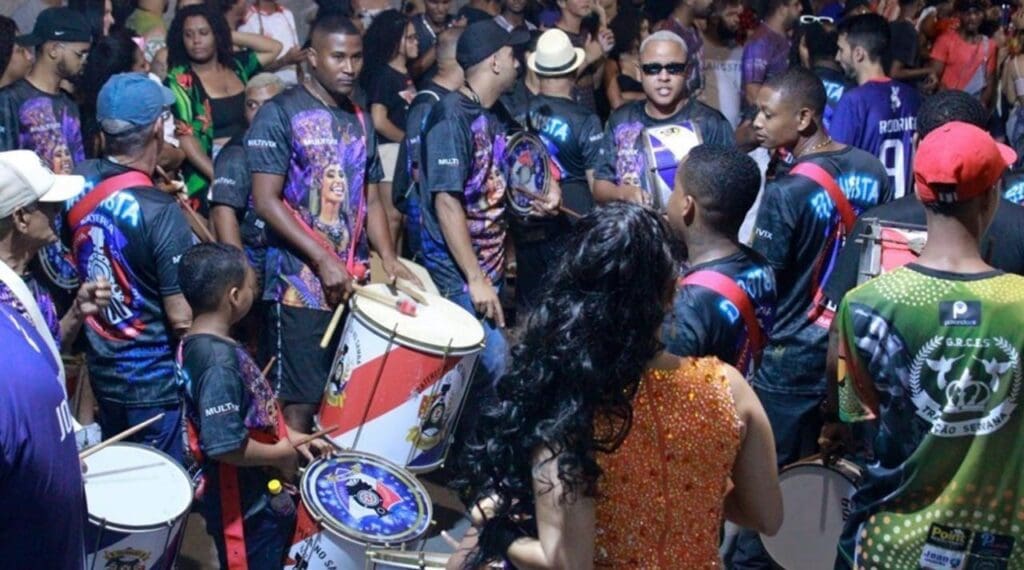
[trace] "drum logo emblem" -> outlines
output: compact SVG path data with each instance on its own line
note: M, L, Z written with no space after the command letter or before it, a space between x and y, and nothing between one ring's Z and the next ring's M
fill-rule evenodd
M1022 374L1018 352L1008 340L1002 337L975 339L935 336L920 349L910 369L910 389L918 416L932 424L931 434L942 437L954 437L989 434L998 430L1010 419L1018 403L1022 381ZM962 352L957 356L949 356L950 350ZM921 382L927 374L929 380Z
M417 415L420 424L411 428L405 440L413 443L419 450L430 450L439 444L447 434L447 421L451 411L450 399L452 386L463 381L464 374L463 365L460 363L441 380L439 389L433 394L426 396L421 400Z
M111 570L143 570L147 567L146 562L150 557L150 552L132 548L105 552L104 557L107 561L104 567Z

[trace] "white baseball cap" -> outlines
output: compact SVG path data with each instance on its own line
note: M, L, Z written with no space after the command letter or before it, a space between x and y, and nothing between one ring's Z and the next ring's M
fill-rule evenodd
M63 203L77 196L84 190L85 177L72 175L56 175L34 152L27 150L0 151L0 219L10 216L17 210L38 202Z

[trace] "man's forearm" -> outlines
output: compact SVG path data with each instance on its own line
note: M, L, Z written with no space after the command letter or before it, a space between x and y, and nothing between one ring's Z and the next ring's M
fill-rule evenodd
M434 198L435 207L443 235L454 260L466 278L467 282L483 278L483 274L479 266L479 262L473 248L463 207L454 196L447 193L437 193Z

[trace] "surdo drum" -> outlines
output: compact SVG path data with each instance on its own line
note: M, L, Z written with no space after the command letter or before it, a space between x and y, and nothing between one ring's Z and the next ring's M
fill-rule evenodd
M861 477L861 471L857 465L841 458L834 465L826 465L820 457L807 459L786 467L780 473L779 478L783 499L784 520L779 532L773 537L761 536L765 549L774 561L787 570L818 570L832 567L835 561L839 539L850 512L850 500Z
M693 148L702 143L702 137L696 124L690 121L684 121L679 124L646 127L642 137L643 148L648 167L648 194L644 197L649 200L648 204L660 210L665 209L674 185L675 176L679 164Z
M927 241L927 228L923 226L888 222L882 223L877 219L871 218L866 220L867 226L866 232L855 239L863 240L858 273L858 284L912 262L916 260Z
M88 509L88 522L85 533L86 569L172 569L181 543L186 520L193 498L193 487L185 470L166 454L146 446L128 443L118 443L98 451L85 459L87 470L83 475Z
M429 304L418 306L416 316L406 315L380 302L355 295L350 302L350 315L344 329L319 414L320 426L338 426L332 437L341 447L371 453L415 472L429 471L443 464L484 337L483 326L469 313L441 296L426 294ZM367 287L398 300L384 284Z

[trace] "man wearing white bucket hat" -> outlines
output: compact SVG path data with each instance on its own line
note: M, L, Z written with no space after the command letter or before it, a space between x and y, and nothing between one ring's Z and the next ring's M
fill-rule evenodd
M594 112L572 98L578 69L584 64L586 57L584 49L574 47L566 33L556 28L544 32L537 40L535 50L527 55L527 65L538 78L539 94L528 99L524 114L524 121L530 131L542 138L551 165L557 170L564 206L583 215L592 208L591 183L602 152L603 132L601 122ZM516 246L517 270L516 304L519 311L525 312L531 307L542 283L546 269L559 253L563 236L571 225L565 216L542 218L512 218L511 231Z
M621 200L658 203L658 184L645 149L646 131L652 128L679 126L688 133L697 133L700 142L729 146L734 144L733 129L722 113L698 101L686 88L686 80L690 66L696 63L690 58L684 41L673 32L661 31L653 34L643 41L640 51L640 67L643 75L642 83L646 99L623 105L609 117L604 139L604 155L595 175L594 196L598 202ZM683 156L669 156L668 162L677 163ZM665 179L672 180L675 172L663 173Z

